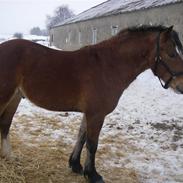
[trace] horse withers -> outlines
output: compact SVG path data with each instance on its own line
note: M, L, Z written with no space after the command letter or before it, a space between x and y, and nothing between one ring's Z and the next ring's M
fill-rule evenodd
M85 177L88 177L90 183L104 183L102 176L96 171L95 164L95 154L97 150L99 134L103 124L105 116L114 110L122 93L137 76L150 67L155 75L160 79L161 83L164 88L170 88L179 93L183 93L183 48L178 36L177 32L173 30L173 27L155 26L142 26L124 29L115 36L109 39L95 45L85 47L75 51L70 52L54 50L25 40L13 40L0 44L0 119L1 141L1 156L8 158L10 154L9 128L21 98L25 97L35 104L46 109L54 111L76 111L84 113L84 115L79 132L77 141L73 151L70 157L69 164L73 171L77 173L84 173ZM80 162L80 158L83 146L86 143L87 154L85 163L83 168Z

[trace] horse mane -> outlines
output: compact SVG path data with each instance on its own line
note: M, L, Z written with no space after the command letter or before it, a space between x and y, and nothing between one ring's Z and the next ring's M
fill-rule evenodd
M149 25L139 25L137 26L129 27L122 30L117 34L116 34L115 38L116 37L123 35L125 33L139 33L154 32L161 32L167 29L167 27L160 25L153 25L155 26Z
M165 31L168 27L161 25L139 25L141 26L137 26L129 27L121 31L117 34L117 36L121 36L122 35L126 32L133 33L138 33L138 32L142 33L145 32L143 33L148 32L161 32ZM182 49L183 51L183 47L181 41L180 42L178 31L177 33L174 29L171 33L171 37L175 42L175 43L181 51Z
M102 47L106 45L110 45L112 42L116 42L116 41L118 42L127 39L131 34L129 33L139 33L156 32L161 32L166 30L168 28L162 25L139 25L137 26L129 27L121 30L119 33L112 37L99 43L95 45L92 46L98 47ZM175 33L176 35L176 32ZM177 37L178 39L178 36Z
M139 25L141 26L136 26L127 28L129 32L161 32L167 29L168 28L162 25L153 25L155 26L149 25Z

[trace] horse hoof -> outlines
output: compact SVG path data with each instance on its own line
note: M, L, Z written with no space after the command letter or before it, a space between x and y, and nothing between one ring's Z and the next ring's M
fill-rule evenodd
M81 164L77 162L71 161L70 159L69 163L69 167L73 170L71 171L77 174L83 175L83 168Z
M72 172L82 175L83 175L83 169L81 165L73 165L75 166L71 166Z
M84 177L87 178L88 178L89 183L105 183L101 175L99 175L96 171L93 173L89 173L85 168L84 173Z
M94 179L89 179L89 183L105 183L102 177L101 178L96 180Z

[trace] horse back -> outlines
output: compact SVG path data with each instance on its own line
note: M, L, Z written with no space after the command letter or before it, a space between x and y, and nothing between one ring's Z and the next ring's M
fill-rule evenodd
M0 64L8 65L5 69L7 73L12 72L12 74L9 79L16 78L14 82L24 96L40 107L55 111L79 111L84 112L87 110L91 110L90 108L96 108L92 110L96 110L103 107L108 102L105 94L109 88L106 80L102 61L93 50L85 49L69 52L54 50L41 45L36 44L29 41L21 40L14 40L2 44L0 47ZM3 62L1 58L1 57L3 57Z

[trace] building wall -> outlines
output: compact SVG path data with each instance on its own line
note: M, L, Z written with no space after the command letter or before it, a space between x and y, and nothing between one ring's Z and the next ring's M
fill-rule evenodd
M143 24L150 24L154 25L157 24L161 24L167 26L174 25L174 29L180 34L181 41L183 42L183 2L179 3L173 4L166 6L143 10L116 15L85 21L66 25L53 28L50 33L52 38L52 44L64 50L74 50L89 44L94 44L95 42L99 42L108 38L112 36L117 30L120 31L120 30L131 26ZM92 39L96 36L95 40Z

